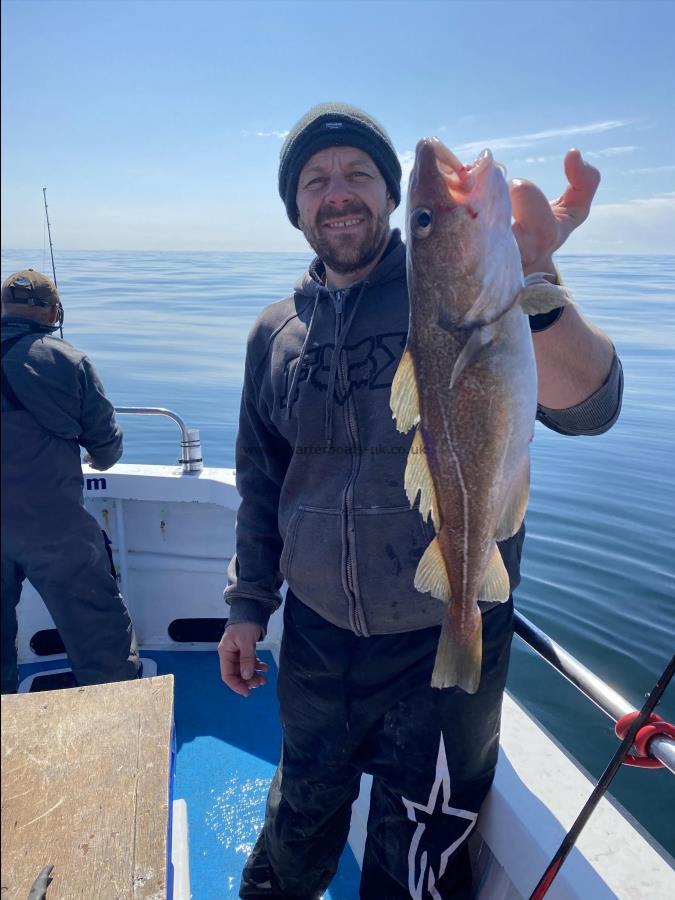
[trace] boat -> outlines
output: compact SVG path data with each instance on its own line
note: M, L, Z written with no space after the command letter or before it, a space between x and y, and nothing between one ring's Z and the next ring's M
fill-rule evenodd
M229 691L220 681L216 648L226 622L226 609L222 597L224 574L234 550L235 520L239 502L233 469L206 467L202 458L199 433L168 409L121 407L118 415L168 415L180 428L180 458L176 465L134 465L119 463L104 473L83 466L85 505L109 537L119 582L137 631L143 663L143 679L172 678L175 743L168 823L167 899L178 900L237 897L241 870L262 823L266 793L278 759L281 736L274 686L282 629L281 610L274 614L259 650L270 666L269 684L246 700ZM516 900L529 897L594 787L594 781L513 696L505 694L499 759L495 780L470 838L477 900ZM657 900L675 896L675 871L672 859L610 795L599 803L547 893L551 900ZM73 685L60 637L38 593L26 582L19 607L20 696ZM516 633L615 720L631 710L631 705L520 615ZM370 783L366 774L354 806L348 844L325 900L354 900L358 895L359 869L363 855ZM661 736L650 742L650 752L675 773L675 740ZM113 896L145 897L141 884ZM59 859L34 859L35 874L47 860L58 870ZM438 785L438 802L449 800L443 778ZM76 896L63 887L54 897ZM94 864L91 853L80 865ZM112 897L103 887L97 897ZM3 887L12 876L3 871ZM30 831L24 837L30 849Z

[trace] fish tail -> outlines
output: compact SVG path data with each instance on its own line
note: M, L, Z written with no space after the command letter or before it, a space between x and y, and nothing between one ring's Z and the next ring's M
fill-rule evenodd
M478 689L481 675L482 653L482 616L476 608L475 626L468 640L458 640L457 631L450 614L444 617L431 683L431 687L440 688L458 686L470 694L475 694Z

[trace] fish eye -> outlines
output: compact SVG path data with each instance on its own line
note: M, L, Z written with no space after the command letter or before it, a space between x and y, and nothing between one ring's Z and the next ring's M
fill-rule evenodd
M416 236L423 237L429 233L433 218L431 211L424 208L415 209L411 217Z

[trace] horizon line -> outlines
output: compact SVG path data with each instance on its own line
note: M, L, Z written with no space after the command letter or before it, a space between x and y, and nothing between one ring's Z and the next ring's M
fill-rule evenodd
M305 251L281 250L242 250L220 249L200 250L187 248L163 250L155 248L138 249L122 248L79 248L66 248L58 252L71 253L168 253L212 254L217 253L275 255L297 256L302 255L315 256L314 251L310 249ZM615 251L610 252L590 251L577 251L572 253L568 252L556 253L555 257L596 256L618 256L675 257L675 253ZM43 253L42 248L18 247L0 247L0 253Z

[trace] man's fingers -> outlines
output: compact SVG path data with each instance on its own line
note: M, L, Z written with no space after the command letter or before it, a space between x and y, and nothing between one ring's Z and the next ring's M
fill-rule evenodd
M578 211L583 216L582 221L587 216L594 196L600 183L601 177L597 168L584 161L580 151L575 148L567 152L564 162L564 169L568 184L562 196L554 203L555 207Z
M513 218L518 222L534 220L538 221L543 218L545 220L549 218L551 214L549 201L541 190L531 182L523 179L514 179L509 182L509 189L511 197Z
M249 696L251 690L265 684L266 680L262 674L268 670L268 665L255 656L256 638L259 634L259 628L255 625L252 629L247 626L234 626L227 629L218 646L218 652L220 664L221 677L231 690L245 697Z
M247 681L253 677L255 671L255 667L257 659L254 652L250 654L247 654L242 652L239 659L240 663L240 672L243 679Z
M583 159L581 152L577 149L572 149L567 152L564 162L564 171L570 185L577 190L590 191L594 194L601 180L601 176L598 169Z
M221 678L230 688L238 693L241 693L240 687L242 682L240 674L239 657L238 651L226 649L221 642L218 648Z
M549 202L543 192L531 182L523 179L515 179L509 182L513 220L513 233L519 248L523 265L526 266L551 252L558 244L558 225Z
M242 665L237 651L228 651L219 647L220 672L223 682L233 691L245 697L249 696L251 690L265 684L266 680L262 674L268 669L267 664L259 660L254 660L255 666L253 673L250 677L244 677L242 673Z

